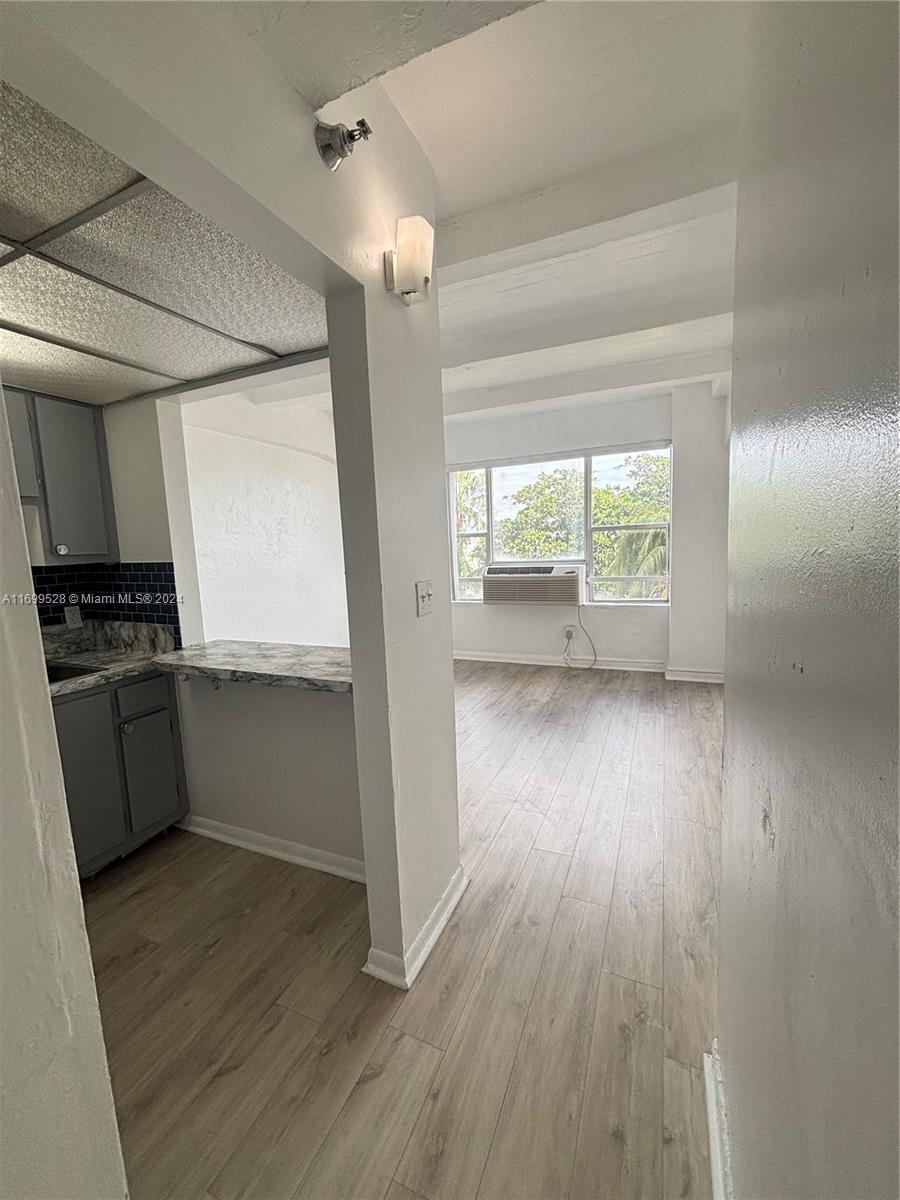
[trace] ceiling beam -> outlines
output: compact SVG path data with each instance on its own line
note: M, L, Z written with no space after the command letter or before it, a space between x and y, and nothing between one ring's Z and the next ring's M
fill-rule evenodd
M736 178L736 137L730 125L714 132L611 164L598 171L566 179L533 192L441 221L436 232L436 258L439 269L622 217L709 189L732 183Z
M501 415L548 405L588 403L610 393L620 394L661 390L674 383L719 377L731 370L732 352L729 345L716 348L624 363L612 364L575 372L544 376L490 386L468 388L464 390L449 390L445 381L444 412L446 418Z
M224 385L238 382L303 364L328 359L328 347L323 347L283 356L277 361L250 367L241 368L200 379L190 380L180 384L121 398L133 400L153 397L159 399L176 396L201 389L210 389L214 392L225 393ZM112 401L117 404L123 401Z

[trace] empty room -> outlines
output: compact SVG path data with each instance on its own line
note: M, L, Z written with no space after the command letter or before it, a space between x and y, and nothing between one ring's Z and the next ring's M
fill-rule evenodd
M898 5L888 0L222 0L0 0L0 932L0 1200L895 1200L898 1193Z

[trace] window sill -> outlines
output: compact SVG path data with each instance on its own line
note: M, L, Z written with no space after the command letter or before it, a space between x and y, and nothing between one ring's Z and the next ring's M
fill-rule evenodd
M646 600L642 601L626 600L624 601L585 601L579 607L592 609L597 608L611 608L615 609L630 608L644 609L649 608L670 608L670 601ZM451 599L451 605L468 606L476 605L482 606L483 602L479 599L465 599L461 600ZM535 604L528 607L562 607L567 608L576 607L573 605L553 605ZM489 607L499 607L499 605L492 605ZM519 607L515 604L510 607Z

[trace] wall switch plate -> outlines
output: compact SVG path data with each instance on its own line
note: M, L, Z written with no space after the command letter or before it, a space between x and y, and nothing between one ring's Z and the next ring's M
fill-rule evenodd
M76 605L64 606L64 616L67 627L75 629L83 627L83 620L80 607Z
M433 611L433 593L432 582L429 580L416 581L415 587L416 595L416 609L417 617L423 617Z

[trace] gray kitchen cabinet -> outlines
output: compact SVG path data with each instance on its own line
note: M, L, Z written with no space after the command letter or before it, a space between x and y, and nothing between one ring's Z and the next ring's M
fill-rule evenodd
M123 856L188 813L188 804L174 683L171 677L149 674L138 681L102 684L88 691L54 697L53 706L77 864L81 876L91 875L114 859ZM145 711L137 711L139 697L146 697Z
M122 789L110 692L104 691L83 696L53 707L76 859L80 870L127 842L129 834L124 796Z
M40 486L35 453L32 439L27 398L24 393L13 390L4 390L14 460L20 497L36 500L40 495Z
M167 818L175 820L179 812L179 791L176 770L176 756L170 710L166 708L158 712L128 720L121 724L122 744L126 784L132 829L136 834L157 826Z
M34 406L43 484L45 551L50 562L102 560L116 556L114 524L111 520L111 495L101 411L93 406L35 394Z

